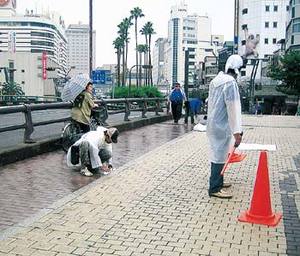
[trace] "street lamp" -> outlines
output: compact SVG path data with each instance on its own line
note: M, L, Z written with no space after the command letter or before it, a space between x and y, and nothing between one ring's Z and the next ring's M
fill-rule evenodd
M150 65L134 65L130 68L129 73L129 86L128 95L130 95L131 83L131 72L134 67L141 67L145 69L150 69L154 66ZM138 78L136 73L136 75L136 81Z
M93 56L93 0L89 0L89 76L92 77L93 59L92 54Z

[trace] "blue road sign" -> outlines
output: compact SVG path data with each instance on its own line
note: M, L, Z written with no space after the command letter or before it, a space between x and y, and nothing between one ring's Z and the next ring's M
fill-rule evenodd
M93 70L92 73L92 79L94 84L101 84L99 85L111 84L111 71L109 70Z

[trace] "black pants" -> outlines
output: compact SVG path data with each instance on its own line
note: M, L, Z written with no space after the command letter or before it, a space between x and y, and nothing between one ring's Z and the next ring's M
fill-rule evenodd
M174 121L178 121L181 117L182 113L182 102L171 102L172 113Z
M221 189L223 185L223 177L221 174L221 172L223 168L224 164L215 163L211 162L211 174L209 182L209 194L219 192Z

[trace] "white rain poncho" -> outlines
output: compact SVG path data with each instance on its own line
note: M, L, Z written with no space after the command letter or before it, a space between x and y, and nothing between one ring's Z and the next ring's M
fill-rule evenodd
M220 72L211 82L209 88L208 109L207 132L211 150L210 160L214 163L225 163L229 149L233 134L242 132L241 121L241 107L238 86L235 79L230 75ZM242 66L243 63L238 67L227 65L225 65L234 70Z
M72 145L79 146L82 141L87 141L89 144L89 151L91 164L92 168L97 168L101 166L103 164L98 154L100 149L106 149L112 156L112 143L106 143L105 138L104 131L108 130L107 129L103 127L98 127L96 131L91 131L87 133L86 133L77 141ZM67 153L67 166L70 167L76 168L81 167L81 163L80 161L78 165L73 165L71 162L71 146ZM108 163L112 164L111 163L112 159L109 159Z

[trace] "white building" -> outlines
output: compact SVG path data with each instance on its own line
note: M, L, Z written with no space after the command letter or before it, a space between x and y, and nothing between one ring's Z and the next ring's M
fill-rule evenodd
M160 85L166 83L166 79L164 75L165 55L165 50L168 45L168 40L165 38L158 38L155 43L155 44L152 55L152 63L153 67L152 71L153 75L153 83L156 85Z
M0 67L8 67L16 69L14 76L16 82L22 86L25 95L36 96L55 95L55 86L52 78L59 76L63 76L67 63L67 42L64 30L64 23L61 17L54 13L38 14L27 10L25 15L17 15L15 9L15 1L9 0L0 6ZM55 69L55 71L48 71L47 68ZM46 56L43 63L42 55Z
M168 81L171 87L176 81L178 81L183 84L184 83L185 61L185 50L189 50L189 85L194 86L194 75L200 64L204 62L206 57L217 55L217 50L220 46L214 42L220 42L223 40L223 36L218 36L212 37L211 26L211 19L207 16L200 16L196 14L189 15L187 9L187 4L181 3L180 5L171 7L171 17L168 23L168 39L162 39L158 41L154 48L154 55L159 57L154 59L160 60L153 63L153 70L157 71L154 77L156 78L160 76L159 81ZM164 49L163 60L161 58L162 55L160 51L162 48Z
M287 25L286 34L286 49L287 51L292 50L300 50L300 0L291 0L289 3L289 9Z
M258 58L266 58L271 55L281 47L277 42L285 37L286 24L288 4L289 0L239 0L238 15L238 51L241 55L245 52L246 36L245 31L248 30L248 35L252 34L255 38L259 38L259 42L256 49L259 55ZM256 78L261 79L261 63L258 69ZM246 70L246 75L250 76L252 69L249 65Z
M70 71L71 75L80 73L84 73L89 74L89 25L78 23L80 24L71 24L66 31L66 35L68 39L68 63L69 67L76 67ZM95 38L97 32L93 31L93 50L92 48L93 56L93 61L92 68L95 69L96 53L96 46L95 48L96 43Z

